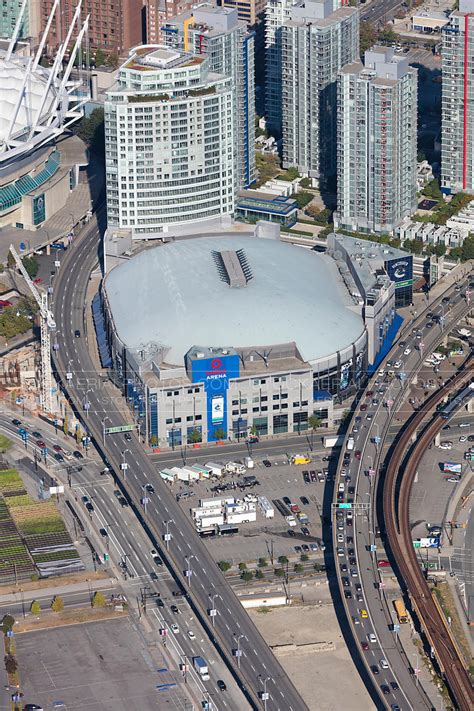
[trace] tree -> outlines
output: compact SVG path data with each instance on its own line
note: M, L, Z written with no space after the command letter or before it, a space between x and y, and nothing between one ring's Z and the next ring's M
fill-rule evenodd
M263 568L267 566L267 559L263 557L260 557L258 560L258 566L259 568Z
M118 55L116 53L112 53L108 55L106 62L107 66L114 68L117 68L119 61Z
M296 563L294 566L294 571L298 573L302 573L304 570L304 566L300 563Z
M105 55L101 49L100 48L96 50L95 55L95 60L96 66L101 66L105 64L106 59Z
M10 269L15 267L16 263L15 264L15 259L12 253L9 250L7 257L7 265Z
M31 614L36 615L38 615L41 611L41 607L39 602L35 600L33 600L31 604L30 609Z
M51 609L55 612L60 612L65 609L64 608L64 602L61 596L57 595L53 598L51 605Z
M10 654L6 654L4 658L5 668L8 674L12 675L16 673L18 669L18 663L14 655Z
M362 58L366 50L376 43L377 37L376 31L371 23L364 21L360 23L360 27L359 31L360 37L360 54Z
M313 569L317 572L321 572L321 564L319 563L315 563L313 567Z
M96 591L93 596L91 604L93 608L98 607L104 607L106 604L106 599L104 595L101 591Z
M32 255L23 257L22 262L24 267L28 274L31 279L34 279L37 275L39 269L39 265L37 259Z
M240 578L244 581L247 582L248 582L253 579L253 575L252 571L246 570L244 570L241 574Z
M416 240L406 240L404 243L404 247L408 249L411 252L415 254L420 254L423 250L423 243L419 240L414 239Z
M2 624L1 622L3 634L6 634L12 630L15 623L15 620L12 615L8 614L6 614L2 619Z
M231 569L232 566L231 563L222 560L218 562L218 566L223 573L224 571L224 573Z
M221 428L216 428L214 431L214 438L218 441L224 440L226 436L226 432Z
M300 556L300 560L303 562L305 562L309 560L309 556L307 554L303 553Z
M5 268L3 263L0 263L0 273L3 273Z
M68 435L69 431L69 419L67 413L65 413L63 421L63 431L65 435Z
M152 447L156 447L158 444L158 438L154 433L150 438L150 444Z
M247 566L245 562L240 562L238 566L240 571L244 571L247 570Z
M463 243L462 248L462 255L461 259L463 262L474 258L474 234L470 233Z
M288 563L289 562L287 557L283 555L280 555L278 558L278 563L279 561L280 565L284 565Z
M202 435L200 431L196 428L193 428L188 435L188 443L191 444L196 444L202 442Z
M92 152L101 157L104 155L105 147L104 118L104 111L101 107L92 111L88 117L84 117L74 125L73 130L88 146Z
M295 200L299 209L303 209L310 203L313 198L313 194L302 191L295 194L293 197Z
M80 426L78 425L77 424L76 433L76 441L79 445L81 443L82 439L82 431Z
M255 573L255 578L260 580L264 578L265 577L263 571L259 569L257 569Z
M422 192L424 196L434 199L438 200L442 199L443 195L440 188L438 180L435 178L428 183L423 187Z
M283 568L277 568L275 569L274 570L274 575L281 578L285 576L285 572Z

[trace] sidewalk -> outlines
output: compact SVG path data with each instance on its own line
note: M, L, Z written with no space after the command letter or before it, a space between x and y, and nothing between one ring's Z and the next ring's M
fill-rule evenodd
M118 583L117 578L108 578L101 579L93 579L77 583L66 584L43 588L39 588L28 590L26 584L21 584L21 593L24 600L29 601L40 598L48 597L52 598L57 595L65 595L77 592L87 592L93 587L94 591L99 590L117 589ZM20 587L18 590L7 593L0 594L0 605L18 602L18 596L20 593Z

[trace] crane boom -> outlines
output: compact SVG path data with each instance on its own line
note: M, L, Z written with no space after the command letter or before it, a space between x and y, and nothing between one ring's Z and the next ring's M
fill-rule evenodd
M48 306L48 298L46 293L42 292L40 293L31 279L13 245L10 245L10 251L20 272L24 278L40 310L41 359L41 373L40 404L44 411L51 413L53 411L52 400L52 383L50 331L56 328L54 317Z

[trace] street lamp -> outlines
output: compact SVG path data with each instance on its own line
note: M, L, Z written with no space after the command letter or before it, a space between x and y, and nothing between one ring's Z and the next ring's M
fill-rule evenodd
M186 566L185 575L188 580L188 587L192 586L191 585L191 577L193 572L191 568L190 563L191 560L196 558L195 554L190 556L185 556L184 561L185 559Z
M212 627L216 626L215 625L215 618L217 614L217 610L214 602L215 598L219 596L218 594L209 594L209 598L211 602L211 606L209 610L209 616L211 617Z
M141 487L143 492L143 496L141 502L144 509L144 512L146 516L147 510L147 505L149 501L147 486L148 485L144 484Z
M83 407L86 412L86 417L88 420L89 411L91 403L90 402L87 397L89 392L93 392L91 388L90 388L86 390L84 398L84 403Z
M6 565L11 565L13 566L15 581L15 585L19 584L18 583L17 572L17 565L15 562L7 560L5 560L2 562Z
M418 688L419 682L419 670L420 672L419 665L419 654L417 653L413 653L412 656L416 658L415 666L414 670L414 674L416 678L416 685Z
M169 520L164 522L164 523L166 527L166 531L163 537L166 547L167 550L169 550L169 543L173 535L169 533L169 525L175 521L171 519Z
M120 466L121 469L123 473L124 479L125 481L126 479L126 472L128 468L128 464L125 460L125 456L126 452L131 453L129 449L128 448L124 450L123 450L121 454L123 460Z
M237 635L233 634L234 638L236 639L237 647L235 651L235 656L237 660L237 663L239 670L240 668L242 654L242 651L240 647L240 641L244 636L243 634Z
M272 678L268 676L264 678L260 675L259 674L259 679L261 682L263 686L263 691L259 693L259 698L263 701L263 705L265 710L266 711L267 707L267 702L269 698L269 694L266 689L267 685L267 682Z
M106 416L101 420L102 430L103 445L105 446L105 423L107 419L110 423L111 422L110 418Z

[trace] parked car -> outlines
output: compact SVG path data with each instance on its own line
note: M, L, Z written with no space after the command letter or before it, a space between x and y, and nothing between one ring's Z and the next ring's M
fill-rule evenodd
M73 456L77 459L83 459L83 457L82 453L78 450L74 450L73 452Z

